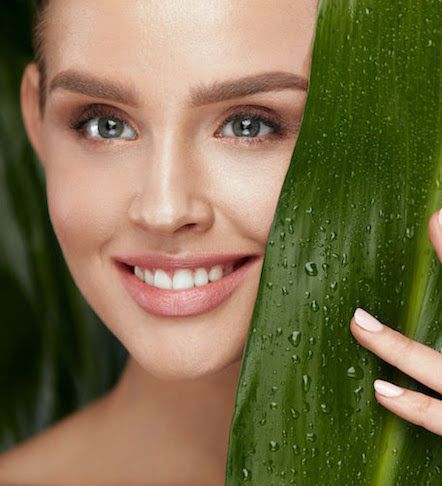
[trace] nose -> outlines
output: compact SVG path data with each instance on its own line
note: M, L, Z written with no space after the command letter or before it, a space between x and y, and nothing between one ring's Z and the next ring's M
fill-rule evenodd
M189 142L178 138L176 130L171 130L157 141L152 153L143 159L143 174L137 185L138 189L131 201L129 209L129 217L132 222L146 231L169 236L192 228L200 232L206 231L213 223L214 216L204 171L199 160L193 157Z

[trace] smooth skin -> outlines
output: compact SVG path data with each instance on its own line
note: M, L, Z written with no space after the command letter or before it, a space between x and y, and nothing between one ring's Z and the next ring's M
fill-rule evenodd
M186 0L186 7L173 0L128 1L53 0L47 30L48 86L59 73L74 69L132 91L133 104L106 98L104 90L89 96L60 87L49 92L44 118L38 112L38 73L34 64L28 64L22 78L21 105L26 131L45 172L50 218L72 276L90 305L130 353L128 361L117 385L109 393L0 457L0 480L90 485L94 480L109 484L223 485L229 431L241 361L258 289L265 248L278 198L292 155L307 96L306 89L283 89L256 93L195 106L188 102L196 87L209 87L216 83L271 71L292 73L308 80L316 12L316 0L281 0L276 4L265 0ZM262 255L243 282L225 302L208 313L176 319L151 315L139 308L122 285L112 259L113 254L144 252L174 254L243 252ZM379 402L402 417L426 427L441 420L441 401L427 407L427 397L409 391L402 397L385 399L376 393ZM395 367L411 373L399 352L408 338L388 328L374 335L350 324L356 340L388 362L395 355ZM417 379L440 386L442 356L434 350L410 340L414 352L412 370ZM256 142L234 130L227 116L252 109L262 119ZM116 117L124 121L125 132L111 141L93 131L99 117ZM91 103L107 106L105 114L93 114L83 134L70 127ZM442 255L442 231L435 216L430 220L429 235L440 259ZM266 116L283 125L281 133L265 124Z

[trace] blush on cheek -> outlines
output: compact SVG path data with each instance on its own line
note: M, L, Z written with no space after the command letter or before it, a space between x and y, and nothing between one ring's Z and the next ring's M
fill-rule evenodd
M51 222L64 254L69 263L73 264L77 261L90 260L99 253L101 248L112 233L112 229L115 225L116 209L109 205L109 200L103 202L104 194L97 189L96 181L75 180L69 176L65 178L59 177L47 177L47 188L48 208Z
M87 224L88 219L86 214L85 201L82 199L77 187L69 182L58 181L54 181L47 179L47 188L48 208L50 217L53 227L62 247L66 247L75 246L81 243L82 238L79 237ZM81 219L86 215L86 219Z
M103 267L103 249L107 242L111 240L116 228L122 227L116 220L118 216L118 202L114 200L114 204L108 201L107 205L103 200L105 197L103 187L98 191L97 184L85 181L77 181L75 185L68 177L64 181L54 177L47 179L47 188L48 208L51 222L63 253L65 261L77 286L90 305L95 309L98 297L104 286L106 272Z

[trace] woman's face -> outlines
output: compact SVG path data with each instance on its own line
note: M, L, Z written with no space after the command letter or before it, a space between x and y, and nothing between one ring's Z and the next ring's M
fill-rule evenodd
M295 77L308 79L316 12L316 0L242 0L189 0L184 3L174 0L124 1L58 0L50 5L46 50L48 89L45 115L41 122L35 118L26 95L21 99L26 125L45 170L50 218L73 277L90 305L136 360L148 372L162 379L193 378L214 373L241 359L255 303L266 244L281 189L297 137L307 93ZM205 255L259 255L236 276L236 272L222 278L236 283L231 292L218 303L206 288L218 284L217 297L229 286L220 280L196 287L198 299L188 292L184 305L173 299L191 290L161 290L139 280L120 265L126 257L161 256L186 257ZM192 264L190 268L214 267L217 262ZM267 73L268 80L250 78ZM153 283L162 282L160 271ZM155 268L155 261L144 266Z

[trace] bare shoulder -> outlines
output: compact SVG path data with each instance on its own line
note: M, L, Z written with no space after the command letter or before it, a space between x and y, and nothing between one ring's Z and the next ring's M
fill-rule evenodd
M93 401L84 407L59 421L43 431L1 454L0 455L0 485L36 484L57 484L57 478L65 477L67 471L73 469L73 476L75 476L75 467L81 467L82 462L86 460L84 456L86 449L92 450L94 439L97 435L97 423L106 406L106 396ZM54 477L53 483L47 481ZM85 447L86 443L90 447Z

